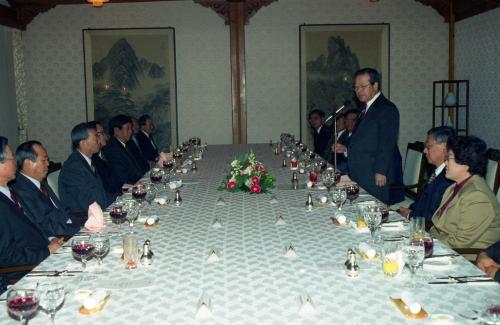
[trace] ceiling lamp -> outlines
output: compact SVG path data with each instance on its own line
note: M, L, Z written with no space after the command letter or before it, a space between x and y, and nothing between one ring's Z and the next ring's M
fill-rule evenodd
M104 3L108 2L110 0L88 0L86 1L90 3L95 7L102 7Z

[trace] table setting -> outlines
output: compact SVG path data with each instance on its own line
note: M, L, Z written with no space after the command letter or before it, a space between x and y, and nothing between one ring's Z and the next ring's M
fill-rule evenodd
M65 253L51 255L10 290L33 290L55 279L64 286L65 299L57 309L54 323L91 324L122 324L126 322L161 324L303 324L364 324L368 323L395 324L435 323L471 324L493 316L500 301L500 287L473 265L437 240L433 240L431 253L426 257L425 231L387 208L346 177L336 176L336 171L290 135L283 134L279 142L269 144L229 145L206 145L196 149L192 143L185 152L186 160L182 160L179 149L175 162L163 162L164 168L153 170L126 191L113 205L103 212L104 228L98 233L85 233L66 244ZM0 324L15 324L20 318L8 310L8 302L0 301L3 308ZM48 319L45 309L36 308L28 317L30 324L46 324ZM184 162L195 153L190 163L196 162L196 169L183 172ZM293 189L292 175L295 171L298 183ZM182 181L171 188L169 183ZM82 314L81 307L91 312ZM8 299L5 292L0 299Z

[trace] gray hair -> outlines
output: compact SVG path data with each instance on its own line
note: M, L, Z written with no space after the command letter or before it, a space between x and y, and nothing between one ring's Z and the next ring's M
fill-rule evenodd
M7 156L5 152L6 147L8 144L8 139L2 136L0 136L0 163L2 163L7 160L8 157Z
M440 127L435 127L430 129L427 133L428 136L432 136L435 141L439 144L446 143L450 137L455 136L456 134L455 130L451 127L447 126L438 126Z

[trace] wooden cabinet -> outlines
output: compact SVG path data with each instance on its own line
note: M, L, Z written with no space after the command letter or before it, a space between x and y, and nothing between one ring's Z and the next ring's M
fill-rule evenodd
M469 80L442 80L433 82L433 127L446 125L451 126L455 129L458 135L469 135Z

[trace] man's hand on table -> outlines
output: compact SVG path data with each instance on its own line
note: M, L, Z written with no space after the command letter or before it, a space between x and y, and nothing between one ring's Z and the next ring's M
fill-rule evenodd
M64 243L64 238L62 237L57 237L53 239L52 239L48 246L48 248L51 254L55 253Z

